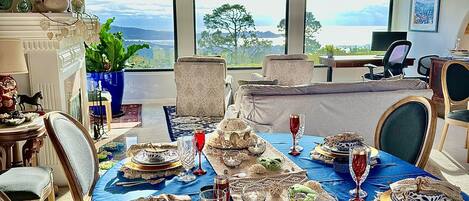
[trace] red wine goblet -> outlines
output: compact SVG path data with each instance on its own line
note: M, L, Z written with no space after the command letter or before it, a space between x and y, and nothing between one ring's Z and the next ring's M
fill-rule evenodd
M194 133L194 137L196 148L198 153L199 159L198 169L193 172L193 174L198 176L206 174L206 171L202 169L201 162L202 151L204 147L205 143L205 131L202 129L196 129Z
M296 136L299 130L300 123L300 119L299 115L295 114L291 114L290 117L290 129L293 139L293 144L292 148L289 153L291 155L296 156L300 155L300 152L296 150Z
M351 149L350 152L349 167L351 176L356 183L356 188L349 191L353 199L349 199L355 201L360 201L367 196L367 193L360 188L362 183L364 182L368 175L370 167L370 148L363 146L359 146Z

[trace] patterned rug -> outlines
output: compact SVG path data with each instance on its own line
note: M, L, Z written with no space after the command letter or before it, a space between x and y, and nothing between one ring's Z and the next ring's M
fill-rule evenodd
M220 117L176 117L176 106L163 106L164 111L165 113L168 131L171 141L176 141L177 138L181 136L192 136L195 129L205 129L206 134L215 131L217 124L224 118Z
M126 128L141 127L142 125L142 105L140 104L125 104L121 106L121 110L125 112L123 116L115 118L112 119L111 124L111 128L113 129L122 128ZM92 118L90 119L91 123L95 120ZM105 121L107 120L103 119L104 123L107 122ZM90 112L91 114L91 109Z

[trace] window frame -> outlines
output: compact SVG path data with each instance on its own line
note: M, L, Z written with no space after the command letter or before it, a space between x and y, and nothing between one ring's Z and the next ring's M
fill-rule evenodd
M173 0L173 22L174 46L174 59L176 63L178 56L178 49L177 24L177 17L176 4L177 0ZM139 69L124 69L125 72L164 72L173 71L173 68L164 69L152 68L143 68Z
M284 54L288 54L288 37L289 17L289 6L290 0L285 0L286 5L285 10L285 25L285 45ZM196 29L196 0L193 0L193 14L194 34L194 55L197 55L197 45L196 34L197 36ZM227 65L227 70L257 70L262 69L262 66L259 67L255 66L247 66L229 67ZM305 1L307 0L303 0Z
M393 13L394 7L393 9L394 1L395 0L389 0L389 12L388 16L387 31L391 31L392 29ZM306 38L305 34L306 26L306 19L307 5L308 1L312 1L310 0L304 0L305 3L304 8L304 19L303 24L304 22L303 37L303 54L306 54L305 49L305 44ZM318 64L319 66L323 66L322 64Z

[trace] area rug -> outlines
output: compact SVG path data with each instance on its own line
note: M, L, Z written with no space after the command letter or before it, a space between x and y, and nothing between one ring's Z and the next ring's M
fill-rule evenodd
M171 141L176 141L177 138L183 136L192 136L195 129L204 129L206 133L210 133L214 131L217 125L223 118L221 117L176 117L176 106L163 106L164 111L165 113L168 131Z
M113 118L111 122L111 129L126 128L141 127L142 125L142 105L140 104L125 104L121 106L121 110L125 112L125 113L122 117ZM95 118L91 118L90 120L92 124ZM105 123L106 121L107 120L103 119Z

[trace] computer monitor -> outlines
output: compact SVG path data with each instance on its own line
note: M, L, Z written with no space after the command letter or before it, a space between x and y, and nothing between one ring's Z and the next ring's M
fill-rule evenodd
M407 32L373 32L372 35L372 39L371 50L374 51L386 51L390 45L394 42L398 40L406 40L407 38Z

